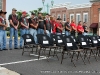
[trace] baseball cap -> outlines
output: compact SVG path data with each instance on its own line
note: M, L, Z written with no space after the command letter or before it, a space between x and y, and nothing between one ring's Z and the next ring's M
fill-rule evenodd
M15 8L11 9L14 11L17 11L17 9Z

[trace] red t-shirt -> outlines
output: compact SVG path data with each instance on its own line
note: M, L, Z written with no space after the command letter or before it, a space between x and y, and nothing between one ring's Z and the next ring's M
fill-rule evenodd
M74 27L76 30L77 28L77 27L75 23L72 23L70 24L71 28ZM74 29L72 29L72 30L73 30Z
M58 33L62 33L62 30L58 29L57 27L58 27L62 28L62 24L60 23L56 23L56 32Z
M56 33L56 21L51 21L52 25L52 33Z
M82 25L78 25L77 28L78 33L83 33L80 31L84 31L84 30Z

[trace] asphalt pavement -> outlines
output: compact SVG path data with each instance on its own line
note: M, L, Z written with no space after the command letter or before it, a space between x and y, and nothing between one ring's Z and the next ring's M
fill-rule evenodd
M23 56L21 55L22 51L20 48L19 50L15 50L1 51L0 54L0 66L4 67L10 70L20 74L21 75L100 75L100 57L96 58L98 59L98 62L93 58L90 59L90 63L91 61L90 65L86 59L85 63L86 61L86 65L85 66L81 59L80 60L75 62L76 66L77 67L74 67L70 60L70 58L66 55L65 54L66 59L64 59L63 64L60 64L61 58L61 53L58 54L59 60L59 62L56 57L51 57L49 58L49 62L48 62L46 57L44 56L46 55L42 55L39 61L38 58L38 54L33 53L33 55L32 53L30 57L29 54L30 53L25 53ZM8 48L8 45L7 46Z

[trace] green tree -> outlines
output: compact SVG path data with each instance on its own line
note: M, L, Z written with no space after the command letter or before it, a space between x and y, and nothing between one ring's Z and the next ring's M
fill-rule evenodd
M37 17L39 11L40 13L42 10L42 8L38 8L37 10L33 10L29 12L31 13L35 13Z
M20 10L21 11L17 11L16 14L18 15L18 19L21 18L22 14L22 11ZM27 18L29 16L28 12L27 14Z
M38 12L41 12L42 10L42 8L38 8Z
M44 12L42 14L43 16L47 16L45 15L48 13Z
M20 10L21 11L17 11L16 13L18 16L18 20L22 15L22 11Z

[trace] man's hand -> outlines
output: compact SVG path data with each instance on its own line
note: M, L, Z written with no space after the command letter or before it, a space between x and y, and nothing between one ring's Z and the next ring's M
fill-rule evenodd
M24 26L28 29L30 27L26 26Z
M45 29L44 32L46 34L47 34Z
M13 27L17 30L19 28L16 26Z

